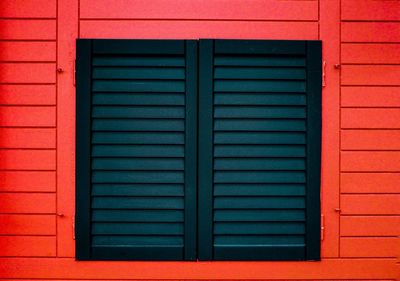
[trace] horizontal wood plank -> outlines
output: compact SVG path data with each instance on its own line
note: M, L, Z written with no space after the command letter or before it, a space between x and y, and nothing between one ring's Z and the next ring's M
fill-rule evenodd
M378 21L380 20L391 21L400 20L400 1L387 1L365 0L343 0L341 3L341 20L374 20Z
M341 22L341 38L342 42L378 42L393 43L400 42L400 22Z
M56 92L55 85L28 85L14 84L12 85L0 84L0 92L2 93L0 96L0 104L5 105L55 105L56 101Z
M0 128L0 148L55 148L56 144L56 130L53 128L45 128L41 129L31 128Z
M341 105L344 107L400 107L400 102L399 87L377 87L349 86L347 87L341 87Z
M363 195L359 194L357 195L341 195L340 202L341 200L341 213L347 215L400 215L400 209L397 207L400 206L400 194L392 195Z
M18 126L27 127L54 127L56 123L55 116L56 118L56 112L55 107L51 106L51 107L45 106L47 107L33 106L35 107L23 106L0 106L0 110L2 113L2 117L0 120L0 126L11 127L20 127Z
M342 216L340 219L340 232L341 236L397 236L400 232L400 216Z
M0 234L3 235L56 235L56 220L55 215L12 215L0 214L0 223L2 227L0 229Z
M5 18L56 18L56 0L13 0L11 1L1 1L0 6L0 17Z
M342 63L372 64L396 64L400 63L400 44L356 44L346 43L341 45L341 59Z
M7 40L56 40L56 20L16 20L2 19L0 22L0 30L2 31L0 34L0 39Z
M3 83L56 83L56 69L54 63L0 63L0 71L2 75L0 77L0 82Z
M341 149L344 150L400 150L400 130L341 130Z
M53 150L24 150L8 149L6 150L0 150L0 169L7 170L54 170L56 166L56 152Z
M394 237L375 237L351 238L347 237L340 239L340 249L341 257L396 257L400 251L400 238Z
M9 256L10 257L54 257L56 254L56 237L48 236L0 236L0 240L1 256L5 257Z
M159 0L155 0L150 3L145 0L141 0L133 2L124 0L99 0L95 2L88 0L84 0L80 2L80 16L84 19L92 19L96 18L105 19L186 19L197 20L197 19L240 20L318 20L318 5L317 1L288 1L266 0L254 0L249 6L246 1L240 0L208 2L197 0L188 1L182 0L167 1Z
M0 171L0 191L21 192L54 192L56 183L56 171Z
M396 172L400 171L400 151L342 151L341 154L341 171L350 172Z
M399 185L400 181L400 173L342 173L340 177L341 189L341 193L400 193Z
M342 67L341 78L341 85L369 85L373 86L380 85L400 85L400 66L396 65L345 65Z
M158 20L145 21L135 20L120 20L116 21L108 20L86 20L80 22L80 37L84 38L131 39L134 33L136 38L147 39L156 39L160 38L169 39L191 39L208 38L229 39L233 38L240 39L288 39L309 40L318 39L318 22L290 22L236 21L186 21L170 20L166 21Z
M45 213L47 214L54 213L56 208L56 195L53 193L2 193L0 197L0 213L5 213L34 214Z
M341 110L341 127L348 129L395 129L400 128L400 109L395 108L385 109L371 108L365 109L345 108Z
M4 41L0 43L0 48L2 51L0 54L0 61L22 61L29 62L38 61L45 62L43 61L50 62L56 60L56 42L34 42L30 41L28 42L20 41L16 41L10 42Z

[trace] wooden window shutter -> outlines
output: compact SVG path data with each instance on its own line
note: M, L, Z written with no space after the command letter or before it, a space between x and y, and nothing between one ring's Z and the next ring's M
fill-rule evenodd
M320 256L320 198L321 98L321 42L317 41L200 40L199 55L199 132L200 138L199 151L199 259L204 260L318 260Z
M192 260L196 258L196 188L197 104L197 43L193 41L163 40L77 40L77 132L76 165L77 196L76 207L76 255L79 260Z

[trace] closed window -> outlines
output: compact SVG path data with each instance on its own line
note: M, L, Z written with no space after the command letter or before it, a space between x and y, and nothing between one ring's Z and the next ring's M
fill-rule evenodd
M321 105L321 41L213 40L77 40L77 100L76 187L76 247L77 259L84 260L318 260L320 256L320 197Z

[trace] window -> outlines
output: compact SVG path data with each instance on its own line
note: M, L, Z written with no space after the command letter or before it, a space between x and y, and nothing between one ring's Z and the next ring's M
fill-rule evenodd
M77 53L76 242L77 260L318 260L320 256L320 190L321 110L321 41L213 40L77 40Z

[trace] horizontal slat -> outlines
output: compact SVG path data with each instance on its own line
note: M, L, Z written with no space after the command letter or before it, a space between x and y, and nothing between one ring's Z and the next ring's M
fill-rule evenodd
M295 245L293 244L301 245L305 243L304 236L298 235L275 236L269 235L253 235L249 236L245 235L237 235L233 236L229 235L216 235L214 239L214 245L218 247L218 246L229 245L233 246L246 245L282 245L280 246L289 245Z
M387 129L400 128L400 109L395 108L391 108L381 109L375 108L361 109L345 108L341 110L341 128L368 129L368 128L375 129Z
M0 169L5 170L54 170L56 167L56 152L53 150L30 150L26 149L22 150L12 149L5 150L0 150Z
M0 78L1 83L56 83L56 69L54 63L0 63L0 71L2 74Z
M182 204L184 203L183 198L175 197L166 197L162 198L154 197L92 197L92 208L95 209L150 209L183 209L184 205Z
M93 158L91 166L93 170L152 170L172 170L179 171L184 169L184 159L173 159L153 158L149 159L143 158Z
M3 148L55 148L56 144L56 131L55 129L17 128L0 128L0 147Z
M214 196L263 196L272 195L270 196L279 195L277 196L289 195L296 196L305 195L305 185L299 184L263 184L265 185L257 184L214 184Z
M246 1L234 1L230 2L230 9L226 9L226 3L218 1L214 3L210 3L198 0L188 2L186 1L167 1L157 0L153 2L150 9L147 1L142 0L132 3L123 1L105 0L98 0L95 4L91 1L85 0L80 3L81 14L82 18L135 19L189 19L196 20L200 19L237 20L318 20L318 5L312 1L296 1L292 3L270 0L253 1L250 7ZM179 7L179 14L175 11ZM264 9L268 6L268 10Z
M92 84L92 90L95 92L185 92L185 85L183 81L166 80L164 81L151 81L147 80L135 81L126 81L98 80L94 80Z
M284 81L284 83L281 81L268 81L252 80L254 81L246 80L240 80L238 79L234 80L214 80L214 91L221 92L288 92L305 93L305 82L297 81Z
M276 41L272 40L267 41L263 40L231 40L215 40L214 47L216 54L249 54L253 55L258 54L288 55L304 55L305 53L306 45L304 41L300 41L288 42L280 40Z
M185 67L185 62L183 57L173 56L152 56L148 57L140 56L131 56L127 57L115 55L116 56L95 56L92 62L93 66L126 66L141 67L145 66L156 67Z
M392 42L400 42L400 22L341 22L341 36L342 42L383 42L387 43Z
M179 245L164 245L160 246L152 245L141 245L135 246L132 245L128 246L121 247L103 246L92 246L92 259L97 260L132 260L145 261L145 260L154 261L155 259L164 260L171 260L182 261L183 257L183 246Z
M303 223L285 222L248 222L226 223L219 222L214 224L214 234L219 235L247 234L248 235L277 234L305 234L305 226Z
M364 195L359 194L355 195L341 195L341 209L342 214L361 215L400 215L400 209L397 207L400 206L400 194L381 195L377 194L369 195Z
M364 0L346 0L341 2L341 14L342 20L387 20L385 21L394 20L400 20L400 2L396 1L386 1Z
M148 120L142 119L134 120L130 119L130 120L125 119L121 120L111 119L93 119L92 122L92 130L95 131L184 131L184 120Z
M249 171L243 172L236 171L232 172L228 171L216 171L214 174L214 183L305 183L305 173L301 172L280 172L276 171L272 172L263 171L261 172L253 172Z
M375 151L371 151L365 152L361 151L355 152L349 152L341 152L341 170L343 171L352 172L350 171L359 172L367 171L372 172L400 172L400 151L381 152Z
M400 249L400 242L398 237L389 237L391 238L383 237L375 237L371 238L367 237L359 238L361 237L353 238L346 237L340 239L340 251L342 257L393 257L393 258L397 257Z
M158 80L167 79L176 80L180 80L185 78L185 68L148 68L140 67L142 68L126 67L108 67L106 68L94 67L92 71L92 77L95 79L137 79L146 80L153 79Z
M400 99L398 93L398 87L361 87L357 86L357 87L351 86L353 87L341 87L341 102L342 106L353 107L400 107Z
M15 0L11 1L4 1L1 6L0 13L0 17L5 18L51 18L51 17L55 18L57 13L56 10L56 0Z
M400 173L342 173L340 177L341 192L346 193L399 193Z
M2 235L56 235L56 219L54 215L5 215L1 214L0 217L0 226L1 224L0 233Z
M181 171L160 171L156 172L144 171L137 172L131 171L127 172L119 171L93 171L92 174L92 182L95 183L184 183L184 173Z
M400 150L400 130L341 130L341 148L345 150Z
M301 209L305 207L305 197L261 197L263 196L255 197L242 197L216 197L214 200L214 208L217 209Z
M93 106L92 110L92 117L99 118L184 118L185 114L185 108L181 106L171 106L167 107L159 106L114 106Z
M258 68L246 67L216 67L214 70L214 79L247 79L254 80L252 79L271 80L304 80L306 77L305 68L264 68L256 67Z
M279 67L303 67L306 65L305 58L300 56L294 57L290 57L284 56L280 57L274 56L242 56L238 55L236 56L215 56L214 60L215 66L244 66L248 67L253 66L261 66L268 67L266 66Z
M305 146L299 145L237 145L214 145L214 156L217 157L305 157Z
M0 213L13 213L28 214L43 213L47 213L47 214L56 212L56 198L55 194L51 193L2 193L0 197Z
M56 171L0 171L0 191L23 192L51 192L55 191L56 181Z
M137 236L139 235L131 236L112 236L108 235L106 236L102 236L94 235L92 238L92 245L99 246L103 245L114 246L121 246L125 247L129 245L183 245L183 237L179 236L163 236L159 235L155 236Z
M93 42L93 54L119 54L117 55L125 54L123 55L132 54L148 55L167 54L175 55L184 53L184 40L162 40L164 41L156 40L130 40L126 41L116 40L97 40Z
M340 234L343 236L397 236L400 232L400 216L341 216L340 221Z
M214 170L276 170L305 170L305 159L287 159L267 158L245 159L219 158L215 158L214 161Z
M257 222L270 221L305 221L305 210L214 210L214 221L217 222L221 221L232 222L259 221Z
M223 245L219 245L214 247L214 259L219 260L247 260L245 261L254 260L264 261L269 260L273 261L284 260L292 261L295 260L305 260L305 245L296 245L274 246L258 245L254 246L250 246L246 245L243 247L239 246Z
M1 256L6 257L8 256L13 257L56 257L56 236L0 236L0 240Z
M279 133L267 132L259 132L255 133L243 132L239 133L227 132L216 132L214 135L214 143L217 144L305 144L305 133L291 133L283 132Z
M92 195L99 196L184 196L184 186L179 184L142 184L92 184Z
M92 234L99 234L106 235L104 234L117 235L115 234L126 235L130 234L133 235L183 235L183 223L103 223L93 222L92 225Z
M306 105L306 96L301 94L270 93L243 94L241 93L214 93L214 104L217 105Z
M184 210L92 210L92 221L97 222L184 222Z
M20 19L16 20L8 20L2 19L0 22L0 30L2 30L0 35L0 39L5 40L56 40L56 20L53 19L49 20L24 20Z
M56 101L56 90L55 85L35 85L9 84L0 85L0 92L2 93L0 96L0 104L11 105L55 105Z
M20 126L25 127L54 127L56 123L56 112L55 107L51 106L52 107L46 106L47 107L37 106L32 107L28 106L15 106L11 107L7 106L0 106L1 117L0 120L0 126L9 126L16 127Z
M184 145L92 145L92 156L95 157L184 157Z
M279 107L257 106L216 106L214 110L214 117L219 118L282 118L286 119L297 118L306 118L306 112L304 107Z
M341 72L341 81L342 85L400 85L400 65L343 65ZM400 29L400 23L399 26Z
M2 51L0 54L0 61L11 61L16 62L27 61L31 62L36 61L44 62L45 61L50 62L56 60L56 42L28 42L18 41L10 42L4 41L0 43L0 48Z
M184 133L166 132L139 132L135 133L127 132L93 132L92 135L92 143L95 144L184 144Z
M358 44L353 44L347 43L341 45L341 55L342 63L346 63L381 64L396 64L400 63L400 54L399 52L400 44Z
M185 105L185 96L181 93L119 93L96 93L92 95L92 104L97 105Z
M306 126L305 121L301 120L240 120L216 119L214 122L214 130L217 131L306 131Z

